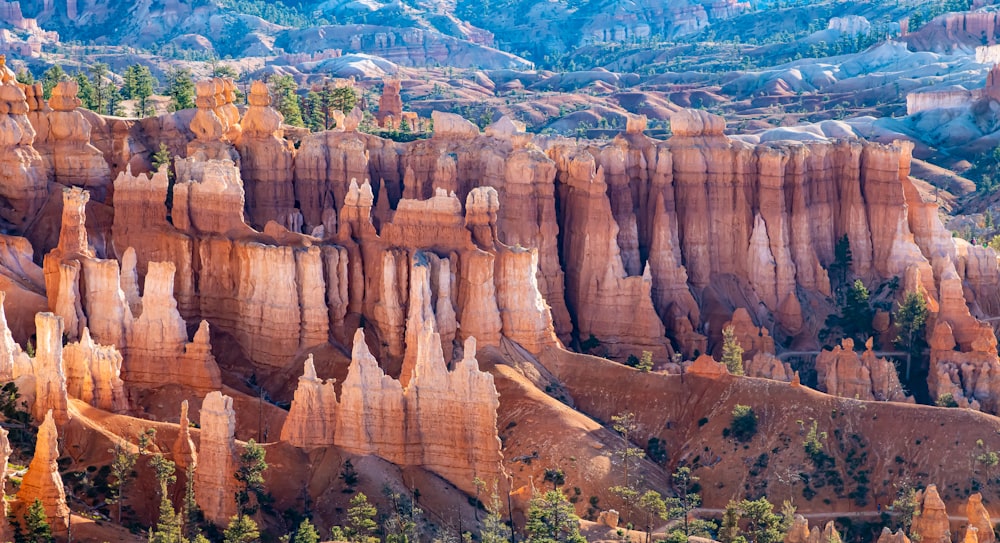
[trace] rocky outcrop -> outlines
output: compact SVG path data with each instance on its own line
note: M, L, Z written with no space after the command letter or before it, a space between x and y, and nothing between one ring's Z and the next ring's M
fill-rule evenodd
M44 139L37 140L35 145L50 164L53 180L64 185L88 188L95 200L105 201L108 195L107 186L111 181L110 168L100 150L91 144L91 124L77 108L82 104L77 96L79 89L76 80L60 81L53 89L51 97L48 103L52 110L43 117L37 119L45 125L36 128L39 134L44 134Z
M300 213L296 210L294 188L293 148L291 143L283 138L282 115L271 107L271 98L265 83L256 80L251 86L248 101L249 105L242 121L242 138L238 146L242 178L246 189L246 200L251 225L260 229L269 221L275 221L289 229L296 230L293 225L297 223L301 225Z
M910 543L910 539L906 535L901 528L894 533L887 527L884 527L876 543Z
M667 355L664 327L652 305L651 293L652 281L648 267L642 275L629 276L625 270L617 240L619 227L615 221L606 195L607 189L603 170L595 167L594 157L587 153L566 150L572 154L565 156L555 153L555 159L561 171L566 171L563 225L563 251L566 263L567 304L577 316L577 332L583 341L592 336L597 339L610 357L620 359L646 351L652 352L655 360L664 360Z
M47 295L50 310L63 318L66 330L70 339L77 339L83 327L87 326L83 311L79 287L81 267L80 260L95 257L94 251L88 241L86 226L86 206L90 198L90 192L74 187L63 189L63 212L58 245L43 258L43 268Z
M55 420L51 412L47 412L40 418L44 419L39 429L33 458L23 478L17 496L22 514L37 499L42 503L49 523L55 534L67 532L70 511L67 505L62 479L58 469L57 460L59 458L58 437Z
M313 448L333 446L337 419L339 413L337 397L334 388L334 380L322 380L317 377L312 354L304 362L304 373L299 379L289 413L282 428L280 439L297 447L309 449Z
M220 526L225 526L236 512L234 497L237 487L237 482L234 477L237 460L237 454L235 438L235 415L232 398L217 391L208 394L203 401L200 412L200 440L198 450L198 468L195 473L195 494L198 505L208 521Z
M31 375L33 371L31 359L14 339L7 322L5 306L6 302L6 293L0 291L0 381L11 381L25 375Z
M502 321L502 331L504 336L518 343L530 352L537 354L545 347L560 345L555 333L550 307L541 294L537 284L538 268L538 250L514 246L498 249L496 268L497 301Z
M936 486L932 484L917 494L917 500L920 505L920 515L914 517L910 534L923 543L947 543L951 541L950 523L946 508L938 493Z
M172 458L177 467L178 471L184 471L196 468L197 464L197 451L191 437L190 426L190 422L188 416L188 401L184 399L181 403L178 434L172 446Z
M332 381L317 378L311 357L307 360L290 412L281 433L282 439L304 449L336 445L353 454L374 454L399 465L420 466L440 475L464 491L474 493L473 480L502 481L500 445L496 430L496 413L499 403L492 376L479 370L475 357L476 347L474 338L465 341L463 358L450 373L445 363L439 334L434 331L431 316L419 330L411 379L407 387L384 373L368 349L362 328L355 333L352 361L338 401Z
M36 317L36 332L37 336L36 355L32 362L34 381L34 401L31 407L32 418L37 421L50 416L60 426L69 421L67 384L63 366L63 326L61 318L51 313L38 313Z
M178 312L173 290L175 269L173 263L150 263L146 277L142 299L142 312L129 327L127 346L125 350L124 380L131 387L149 388L161 386L168 383L182 385L203 393L220 389L222 385L220 371L211 352L208 322L202 322L192 342L188 342L186 323ZM172 360L168 365L163 360Z
M820 391L838 396L870 401L912 401L903 391L894 364L887 359L877 358L872 350L872 340L866 342L866 350L860 355L854 351L854 344L852 339L844 339L839 346L834 347L833 351L823 351L816 358L815 364Z
M28 118L29 108L25 94L15 81L7 81L0 84L0 127L0 197L7 203L0 211L0 221L19 231L23 229L34 217L45 201L48 172L41 156L33 146L36 134Z
M195 101L197 109L189 127L195 136L195 140L188 144L187 156L199 162L213 160L227 160L239 165L239 157L232 145L239 137L239 113L233 105L233 83L220 78L213 79L198 81L195 85L196 96Z
M977 543L995 543L996 538L990 516L982 502L982 494L978 492L969 496L966 508L966 513L968 521L968 526L976 529Z
M810 533L808 520L800 514L796 514L784 538L784 543L808 543Z
M244 193L239 167L228 159L203 161L192 158L175 161L177 180L174 187L172 218L177 229L188 234L217 234L237 237L249 235L253 232L243 221Z
M98 408L113 412L124 412L128 407L124 389L124 384L120 376L123 358L116 347L99 345L92 340L89 330L85 328L79 342L67 344L62 351L62 360L65 371L68 394Z
M968 407L995 412L1000 405L1000 363L997 359L996 350L996 337L984 329L981 338L973 343L969 351L956 350L959 346L951 325L946 322L936 322L928 340L930 351L930 369L928 377L928 385L931 396L936 399L950 393L960 407Z
M383 90L379 101L379 105L376 117L379 125L385 127L387 117L393 125L398 124L402 116L403 103L400 95L401 79L383 79Z

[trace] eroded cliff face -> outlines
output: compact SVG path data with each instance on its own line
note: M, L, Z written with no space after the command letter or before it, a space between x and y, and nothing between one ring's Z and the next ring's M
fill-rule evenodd
M356 132L357 113L339 130L306 135L298 149L289 145L263 85L254 85L247 114L239 120L225 80L199 84L199 103L184 133L164 127L183 156L174 163L178 183L171 189L165 168L150 175L126 166L106 190L115 211L108 243L92 246L85 221L91 195L77 186L65 188L59 244L44 257L42 276L50 308L36 360L28 359L7 335L0 335L0 371L33 378L34 406L63 419L69 395L106 409L122 409L123 393L174 384L207 397L201 410L199 497L210 520L226 523L231 508L235 415L212 351L212 330L230 342L219 354L271 377L328 345L352 346L351 363L340 385L322 378L309 358L280 439L302 449L335 446L351 454L374 454L401 466L422 466L472 494L472 481L504 478L496 429L498 398L492 375L479 369L483 354L503 350L539 357L569 342L623 361L649 350L658 368L721 380L727 371L705 354L716 350L723 325L732 323L745 350L748 374L798 383L776 352L794 343L818 351L817 333L837 279L830 271L838 240L847 239L853 255L851 272L872 287L899 276L903 292L923 292L932 311L930 392L948 392L965 405L996 411L1000 388L996 341L978 318L1000 307L992 287L1000 283L996 255L954 241L908 179L910 147L849 141L753 145L726 137L722 119L700 111L682 111L673 118L674 137L664 142L645 137L642 118L631 118L626 132L609 143L538 139L505 118L483 132L459 116L435 113L433 138L401 144ZM865 400L905 401L891 363L846 342L817 361L822 390ZM183 464L196 461L189 437L179 437L174 452ZM145 137L142 125L111 137L113 147ZM71 342L64 350L52 331L60 319ZM98 194L110 185L109 173L100 184L87 184ZM689 360L701 354L693 364L675 364L674 352ZM59 370L74 382L59 387Z
M357 313L377 324L378 350L392 373L403 366L405 321L411 313L408 262L414 250L430 250L443 264L431 298L454 309L454 337L450 315L441 322L444 354L450 361L455 341L474 335L482 345L495 345L503 335L534 351L554 344L547 323L562 341L597 342L601 353L622 360L649 350L662 365L675 350L689 357L713 348L731 311L743 307L779 341L813 342L819 324L803 313L830 310L816 300L833 292L829 271L838 239L847 238L853 255L852 272L873 286L895 277L906 278L905 289L922 291L956 338L954 348L939 348L935 374L981 405L992 394L993 348L965 302L981 313L999 305L990 287L1000 282L996 258L984 249L957 246L908 180L909 147L849 141L752 145L725 137L723 119L700 111L682 110L672 120L674 136L666 143L644 137L642 118L631 118L626 132L610 143L583 145L555 139L536 143L506 118L481 133L465 119L435 112L435 132L431 139L400 145L346 128L307 136L298 150L288 147L263 85L252 88L252 103L241 122L233 114L225 80L200 84L199 108L191 122L190 158L178 160L170 223L162 203L168 187L163 171L148 177L123 171L115 181L114 251L121 259L127 246L135 246L137 276L145 275L152 260L174 261L177 309L186 320L203 318L237 338L247 358L265 366L282 367L288 353L333 339L346 344L345 317ZM120 340L89 323L74 286L89 274L63 257L46 267L53 309L64 318L73 338L87 325L96 338L121 347ZM978 376L972 387L952 375L971 351ZM757 362L764 373L789 375L764 357ZM88 246L70 242L61 252L88 254ZM966 301L963 283L975 297Z

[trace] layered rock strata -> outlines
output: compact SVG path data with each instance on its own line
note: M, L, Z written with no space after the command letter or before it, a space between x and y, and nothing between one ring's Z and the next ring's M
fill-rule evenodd
M311 359L307 359L289 415L282 430L282 439L304 449L336 445L354 454L374 454L398 465L423 467L440 475L467 493L475 493L472 480L503 481L500 446L496 431L496 413L499 403L492 376L479 370L474 354L476 350L475 339L467 339L464 346L464 358L449 372L444 360L439 334L428 324L419 331L417 356L408 387L386 375L368 349L362 328L355 334L352 361L338 401L331 381L318 379Z
M0 82L0 147L0 199L4 200L6 205L0 207L0 220L19 231L23 229L45 202L48 179L48 172L42 157L33 146L37 134L28 117L29 107L25 93L15 81Z
M198 450L198 468L195 473L194 481L196 501L206 520L220 526L225 526L236 513L235 494L238 485L234 475L237 462L237 452L235 438L235 415L232 398L215 391L208 394L203 400L200 412L200 440Z
M58 469L57 460L60 455L58 445L58 437L55 420L51 412L46 412L38 432L34 455L23 478L17 496L23 513L35 500L39 500L44 508L47 519L55 534L67 532L70 511L67 505L62 479Z
M36 141L36 146L49 163L54 181L69 186L85 187L92 192L96 200L103 201L109 196L107 189L110 182L110 168L101 151L92 145L91 124L81 112L76 109L82 104L78 96L79 87L75 80L60 81L53 89L48 105L51 109L43 115L39 115L31 121L45 125L36 129L39 134L45 136Z
M913 401L904 394L894 363L884 358L877 358L872 349L872 340L867 341L864 353L855 353L853 340L845 339L831 351L823 351L816 357L815 366L820 390L838 396L870 401Z

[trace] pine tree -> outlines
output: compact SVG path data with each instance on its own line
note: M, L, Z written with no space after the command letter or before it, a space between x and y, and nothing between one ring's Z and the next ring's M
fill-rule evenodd
M575 514L574 507L560 491L548 491L542 496L531 500L525 527L528 534L528 543L543 543L585 543L586 539L579 533L579 519Z
M735 328L731 325L723 328L723 349L722 362L731 374L740 376L744 375L743 360L743 349L735 336Z
M292 539L292 543L319 543L319 535L315 528L308 518L302 521L297 529L293 538Z
M491 496L490 503L486 505L487 515L484 517L480 534L481 543L505 543L509 540L507 535L513 535L502 518L502 507L495 482Z
M284 122L289 125L301 127L305 127L302 117L301 109L298 96L296 92L298 88L297 84L292 76L281 76L275 75L270 78L269 82L272 88L272 94L274 97L274 108L284 116Z
M171 103L170 107L171 111L178 111L195 107L195 89L191 72L186 69L172 69L167 74L167 85L166 94L171 97Z
M925 297L920 292L908 292L894 315L899 334L895 340L897 347L906 349L907 355L907 364L906 377L909 378L911 362L914 355L919 355L923 347L922 335L924 331L929 313Z
M25 517L26 533L23 534L23 540L27 543L51 543L55 541L47 517L44 507L40 500L36 498L27 511Z
M740 533L739 523L742 515L738 503L734 501L730 501L724 510L720 528L718 534L717 539L722 543L745 543L746 540Z
M643 351L636 367L640 372L649 372L653 369L654 365L652 357L652 352L648 351Z
M247 442L240 456L238 468L235 477L240 486L236 494L236 500L240 517L247 515L253 515L259 508L260 499L264 494L264 482L263 473L268 467L265 459L266 451L252 439Z
M250 517L239 515L233 517L224 532L223 537L224 543L255 543L260 541L260 535L259 530L256 524Z
M347 526L345 531L349 541L353 543L378 543L378 538L373 535L378 527L375 518L378 512L375 506L370 504L365 494L359 493L349 501L350 508L348 510Z
M81 101L84 108L95 111L97 101L95 95L95 90L89 79L81 72L76 75L76 80L78 84L78 91L77 96Z
M51 98L52 89L61 81L67 78L68 76L60 65L56 64L45 71L42 78L43 90L43 96L46 100Z
M22 67L17 70L16 75L16 82L26 85L32 85L34 82L34 77L32 73L28 70Z
M199 510L195 498L194 481L195 469L193 465L189 465L186 471L185 490L184 499L181 513L183 517L183 532L186 537L193 540L196 537L200 535L198 527L199 515Z
M306 109L306 127L313 132L319 132L327 129L326 125L325 114L323 110L322 100L319 93L311 91L307 94L305 101Z
M129 452L128 444L123 441L119 441L114 448L109 450L112 455L111 472L115 479L111 484L111 489L113 494L109 501L117 505L116 519L119 524L121 523L122 506L125 499L124 490L129 478L133 475L133 469L139 455Z
M109 88L110 84L106 80L109 70L108 64L99 62L91 66L89 70L91 83L93 90L93 97L90 109L98 113L103 114L109 113L106 108L109 101Z
M152 108L147 99L153 94L156 81L148 67L143 65L136 64L131 66L126 70L124 78L124 84L122 90L124 97L137 101L136 109L135 113L137 117L145 117L152 114Z

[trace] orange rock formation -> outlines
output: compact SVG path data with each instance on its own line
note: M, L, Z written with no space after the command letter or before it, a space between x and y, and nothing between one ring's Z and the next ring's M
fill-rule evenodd
M62 479L58 469L57 461L59 454L56 422L51 412L47 412L39 429L33 458L23 478L17 497L23 511L37 499L42 503L49 523L55 533L63 533L67 531L70 511L67 505Z

